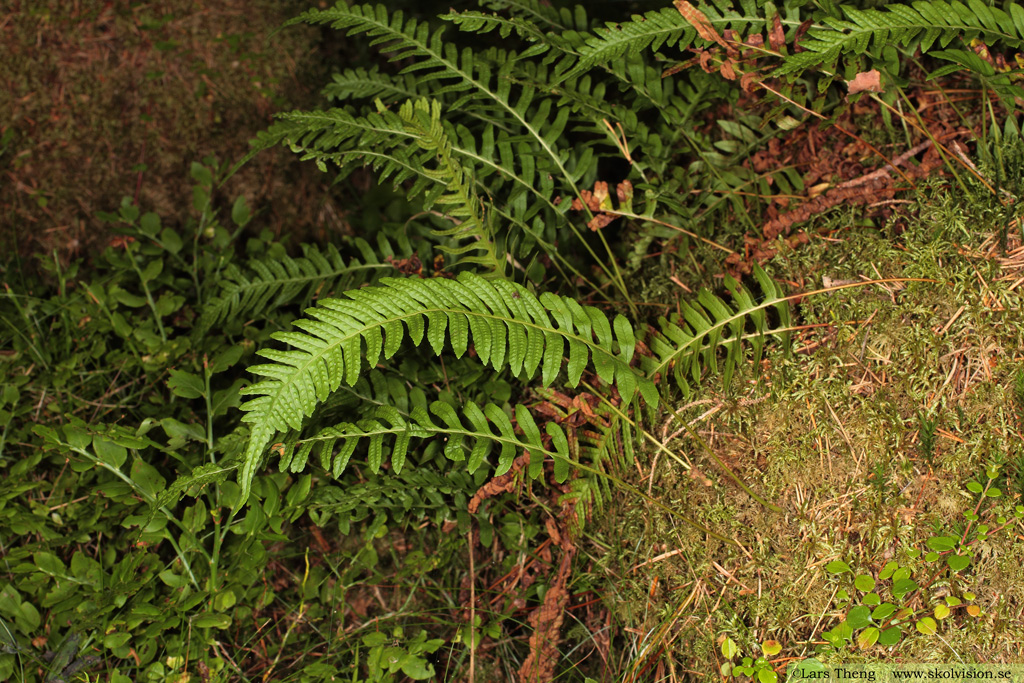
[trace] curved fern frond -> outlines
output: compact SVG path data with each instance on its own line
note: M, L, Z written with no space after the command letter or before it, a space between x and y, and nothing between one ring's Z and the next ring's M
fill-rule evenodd
M690 389L689 381L699 382L704 367L710 368L712 373L718 373L718 351L724 347L726 354L722 369L724 386L728 384L737 365L744 357L744 345L751 346L755 356L759 356L763 348L765 337L777 335L788 350L789 343L790 311L782 289L760 267L755 265L754 275L764 295L764 300L759 303L732 277L725 277L726 288L731 293L735 306L730 306L707 290L700 291L696 302L682 304L682 319L674 321L660 320L661 332L654 335L647 341L654 357L643 359L643 367L650 378L665 377L671 373L681 390L688 396ZM775 309L779 319L774 329L766 313L768 309ZM748 325L753 327L752 333L746 331Z
M919 0L911 5L891 4L879 9L862 10L847 6L841 7L848 20L827 18L823 27L812 28L800 45L807 51L789 57L773 75L795 73L814 66L834 63L840 55L872 53L878 56L886 45L894 44L907 47L917 44L925 53L937 42L943 49L960 36L967 42L979 36L988 43L1001 42L1010 48L1020 48L1024 43L1024 8L1014 3L1005 3L1007 11L987 5L979 0L969 0L966 5L955 0Z
M263 350L259 354L274 362L248 368L264 379L243 391L256 397L242 405L243 421L251 425L250 439L239 475L244 500L263 451L274 434L290 429L298 430L321 402L344 382L353 386L362 374L364 354L371 367L395 354L407 335L418 346L425 337L435 354L441 354L448 340L457 358L466 353L471 337L478 360L497 369L508 367L513 373L533 377L539 369L544 386L553 383L563 364L563 354L568 348L567 383L576 387L589 362L602 381L615 384L625 400L630 400L639 390L645 401L656 406L659 397L653 383L629 366L636 345L631 326L620 314L611 323L598 309L582 306L572 299L545 293L538 298L519 284L502 280L490 281L470 272L462 272L456 280L383 279L380 285L346 292L344 299L325 299L294 324L303 332L277 332L273 338L295 347L289 351Z
M328 292L344 278L350 287L358 283L360 274L372 275L383 270L394 271L391 265L377 263L372 248L361 239L356 239L357 245L363 255L368 257L364 263L352 258L347 264L335 246L329 245L325 253L311 245L303 244L304 257L275 256L248 262L250 273L245 272L235 264L231 264L224 270L219 281L220 291L204 305L193 333L194 337L203 337L213 326L246 316L256 311L263 312L275 309L286 303L308 300L318 291Z
M462 31L483 34L497 30L501 38L507 38L513 33L529 42L546 41L546 35L534 22L514 16L506 17L493 13L486 13L474 11L464 11L446 14L439 17L444 20L450 21Z
M589 22L585 9L582 5L577 5L571 10L565 7L557 8L549 4L544 4L538 0L481 0L481 5L496 11L508 11L510 15L530 22L551 32L564 33L572 31L586 31L589 27Z
M444 438L444 454L450 461L465 462L470 475L481 466L494 447L499 451L496 476L509 471L515 457L525 449L532 454L531 467L539 472L546 454L554 459L556 476L560 482L567 479L570 453L565 433L557 424L550 422L544 425L554 450L544 447L540 430L529 411L521 404L514 408L518 433L507 414L494 404L479 405L469 401L457 411L447 403L435 400L427 410L416 406L408 418L392 407L382 405L371 418L354 423L343 423L323 429L314 435L278 445L281 471L302 472L311 457L316 457L321 467L340 478L360 442L367 442L367 464L372 473L377 474L383 464L386 450L390 450L390 467L396 475L403 471L412 439Z

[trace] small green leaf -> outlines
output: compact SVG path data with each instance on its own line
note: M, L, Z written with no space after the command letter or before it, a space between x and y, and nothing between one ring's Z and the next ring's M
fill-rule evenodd
M192 162L190 169L192 178L200 184L208 187L214 182L210 170L198 162Z
M884 646L891 646L897 644L901 637L901 631L899 627L891 627L881 632L877 643Z
M221 614L209 612L204 612L195 617L192 621L192 625L197 628L209 628L226 629L231 625L232 621L230 616L226 614Z
M193 373L171 369L169 371L170 377L167 381L167 385L174 394L182 398L191 399L197 398L204 395L206 390L205 385L202 379Z
M877 622L883 621L896 612L896 607L891 603L883 603L874 609L871 616Z
M778 679L778 676L774 670L769 667L759 669L757 676L759 683L777 683Z
M927 538L926 545L932 550L938 552L943 552L948 551L955 547L958 541L957 538L949 536L942 536Z
M727 659L731 660L739 653L739 649L734 640L730 637L726 637L721 644L721 651L723 656Z
M868 627L857 637L857 643L860 648L864 650L868 649L877 643L881 634L877 627Z
M966 484L966 488L971 492L976 494L980 494L985 489L979 482L975 481L971 481Z
M872 606L880 605L881 601L880 596L876 593L869 593L862 597L862 604Z
M139 224L140 231L151 237L155 237L159 232L161 228L161 220L158 214L151 212L147 212L140 217Z
M761 645L761 649L766 656L773 656L778 654L782 648L781 644L775 640L766 640Z
M958 573L970 565L970 557L962 555L951 555L947 557L947 563L951 570Z
M986 491L986 496L992 498L998 498L1002 496L1002 492L999 488L995 487L991 487Z
M918 585L913 579L907 578L898 580L893 584L892 591L893 596L898 600L907 594L916 590L920 587Z
M850 610L847 615L847 621L850 627L855 630L866 627L870 624L871 614L869 607L861 605Z
M231 220L239 227L244 227L251 219L250 212L244 196L238 196L233 204L231 212Z
M870 576L866 575L858 575L855 580L854 584L857 589L863 592L868 593L874 590L876 581Z
M882 580L886 580L890 578L893 574L899 567L898 563L894 561L889 561L884 567L880 573L878 577Z
M925 635L934 635L937 631L937 623L932 617L925 617L916 622L916 627L919 632Z
M118 469L123 465L127 458L127 449L120 445L108 440L100 435L95 435L92 441L93 449L98 459L114 468Z
M962 604L960 599L956 597L952 596L947 596L945 599L946 604L950 607L955 607Z
M935 618L940 620L944 619L950 615L950 610L948 606L944 604L940 604L935 607L934 614Z
M840 560L836 560L826 565L825 570L832 574L840 574L850 572L852 571L848 564Z

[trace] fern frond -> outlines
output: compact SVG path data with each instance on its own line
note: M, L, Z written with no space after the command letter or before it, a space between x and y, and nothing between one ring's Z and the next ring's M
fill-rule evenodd
M286 303L306 301L317 291L328 293L344 277L349 287L358 284L358 275L394 270L390 265L377 263L370 246L358 238L357 245L362 253L371 257L365 264L352 258L347 264L334 245L329 245L325 253L312 245L302 244L304 257L276 256L252 261L247 264L251 272L247 273L234 264L230 264L223 272L219 281L220 291L204 305L193 333L194 337L203 337L213 326L239 319L257 311L263 313L277 308Z
M655 406L659 398L653 384L629 366L636 342L627 319L617 315L612 324L598 309L581 306L573 299L545 293L539 298L520 285L503 280L490 281L466 271L455 280L383 279L380 285L346 292L346 298L322 300L294 325L304 332L278 332L272 337L295 347L288 351L264 350L259 353L274 363L249 367L250 371L265 378L243 392L257 397L242 405L243 421L251 425L250 439L239 475L244 500L263 451L275 433L301 428L304 420L343 382L353 386L362 374L364 354L371 367L395 354L407 335L418 346L425 337L435 354L441 354L448 340L457 358L466 353L471 337L480 362L530 377L540 370L542 383L549 386L559 373L568 347L567 382L576 386L589 362L602 381L615 384L626 401L639 390L646 402Z
M354 99L379 99L386 103L409 99L415 99L430 95L430 88L411 74L397 75L383 73L375 66L369 69L360 68L346 69L332 76L332 82L323 88L322 94L329 99L339 101Z
M700 291L696 302L682 304L682 318L673 322L661 318L661 331L647 340L654 357L643 359L643 366L650 378L665 377L671 373L682 391L688 395L690 390L689 381L699 382L703 368L710 368L712 373L718 373L718 355L720 348L726 351L722 370L724 385L728 384L737 365L744 357L744 345L751 346L755 356L760 356L766 336L777 335L788 350L790 320L789 307L782 290L761 268L755 265L754 275L764 295L764 300L757 304L748 292L732 277L725 277L725 284L733 299L735 306L730 306L707 290ZM766 313L768 309L775 309L779 319L774 331ZM745 332L748 324L753 326L753 333Z
M673 6L661 10L649 11L644 16L634 15L631 20L617 24L609 23L605 28L595 28L592 35L578 50L578 57L565 63L556 83L577 77L596 66L610 62L627 55L635 55L646 49L656 50L665 45L672 46L682 43L684 47L692 43L698 33Z
M549 4L543 3L538 0L481 0L480 5L496 11L507 11L511 16L528 21L550 32L562 34L569 32L582 32L589 30L589 22L585 9L582 5L577 5L572 9L564 7L557 8Z
M426 468L412 469L407 468L399 476L389 472L388 476L369 477L368 481L345 481L340 485L319 484L312 490L310 498L304 507L318 525L325 526L330 519L334 520L343 535L350 534L352 524L372 519L366 529L368 538L372 538L378 526L390 522L402 524L413 523L417 525L428 519L439 526L450 518L455 510L462 516L468 501L479 486L465 471L455 470L440 472Z
M463 31L481 34L489 33L497 30L501 38L507 38L513 33L530 42L546 41L546 37L543 31L533 22L515 16L506 17L493 13L486 13L474 11L463 11L440 15L441 19L450 21Z
M528 410L520 404L514 408L518 433L507 414L494 404L479 405L469 401L457 411L447 403L435 400L427 410L416 406L408 418L389 406L380 406L372 418L328 427L311 436L279 445L281 471L302 472L310 457L316 457L323 468L337 478L343 473L358 445L364 441L367 445L367 464L372 473L377 474L384 462L385 451L390 449L390 467L395 474L402 474L412 439L444 438L444 456L455 462L466 461L466 469L471 474L481 466L494 447L499 451L496 476L509 471L515 457L525 449L532 454L531 466L539 472L546 454L554 459L556 477L562 482L567 478L570 459L568 444L564 431L552 421L545 425L554 450L544 447L539 428Z
M497 253L492 234L478 198L466 176L463 165L457 162L453 156L452 145L441 121L441 107L437 100L408 101L402 105L399 115L408 129L414 133L418 146L433 155L437 163L435 170L423 169L426 175L443 185L448 192L439 196L430 203L440 206L446 215L456 221L456 226L449 230L439 231L440 235L462 241L463 245L441 247L446 253L461 256L461 262L481 265L492 275L501 274L504 263ZM482 252L478 255L466 256L470 251Z
M532 88L523 89L513 104L510 75L518 61L545 52L547 45L537 44L518 54L491 49L483 57L469 49L459 50L456 45L442 42L443 29L431 33L429 26L412 18L406 20L399 10L390 15L384 5L347 6L343 2L325 10L310 10L288 23L303 22L317 24L328 24L337 29L346 29L349 35L364 34L371 38L370 44L389 54L390 61L410 59L415 62L403 69L404 74L416 73L420 83L439 81L443 83L432 90L434 97L451 91L462 95L448 107L453 110L461 109L471 100L492 107L520 129L577 196L579 192L568 168L573 152L558 149L557 141L566 127L569 112L531 111L536 93ZM498 65L496 74L492 70L493 65Z
M884 46L892 44L908 47L917 44L925 53L937 42L943 49L960 36L967 42L979 36L988 43L1000 42L1010 48L1020 48L1024 43L1024 8L1014 3L1006 3L1007 11L989 6L979 0L969 0L966 5L955 0L919 0L911 5L891 4L879 9L862 10L847 6L841 6L847 20L832 18L825 19L825 26L812 28L800 45L807 51L787 58L785 62L773 75L795 73L818 65L834 63L840 55L872 53L879 56Z

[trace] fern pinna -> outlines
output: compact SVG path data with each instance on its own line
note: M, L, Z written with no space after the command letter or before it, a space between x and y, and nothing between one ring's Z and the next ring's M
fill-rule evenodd
M380 285L346 292L344 299L325 299L294 324L303 332L280 332L272 336L295 347L288 351L264 350L259 353L274 362L249 368L263 379L244 391L256 397L242 405L251 435L240 466L239 479L245 501L256 469L275 434L302 428L304 422L343 382L353 386L364 372L364 356L370 367L395 355L406 336L417 346L425 339L436 355L449 344L456 358L466 354L471 339L479 361L528 379L540 372L542 384L550 385L560 373L567 350L566 381L576 387L589 363L600 379L615 386L626 401L638 393L654 406L659 396L653 382L630 366L636 344L632 328L621 314L611 321L596 308L580 306L575 300L546 293L538 297L522 286L502 279L488 280L466 271L456 279L383 279ZM379 467L384 435L395 436L391 465L400 471L410 437L440 433L427 410L416 409L410 421L384 406L371 423L327 430L290 452L283 441L276 449L288 466L301 468L315 446L323 465L338 473L361 437L369 440L371 468ZM517 410L517 422L527 439L513 437L508 417L492 406L463 408L469 427L445 404L433 403L429 411L443 422L448 438L473 440L469 467L477 467L494 441L502 445L501 468L511 462L509 447L538 447L539 436L522 410ZM563 473L565 449L557 432L548 431L562 460L558 470ZM333 454L333 443L344 438L341 453Z

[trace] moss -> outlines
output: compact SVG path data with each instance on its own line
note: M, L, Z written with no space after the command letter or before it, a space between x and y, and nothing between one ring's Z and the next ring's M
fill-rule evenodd
M805 298L798 307L800 325L818 325L798 334L795 345L807 351L787 357L775 347L758 366L748 365L725 390L709 377L693 403L678 407L730 469L783 510L777 514L752 501L683 433L666 444L695 463L690 473L672 461L661 461L652 479L633 478L672 507L694 516L697 522L736 539L743 550L721 544L629 498L616 498L617 509L602 517L601 531L629 539L607 562L615 568L615 591L607 593L615 616L624 623L667 624L665 632L644 631L673 644L666 655L678 669L719 676L718 638L729 635L752 657L762 640L777 639L784 645L780 657L809 657L823 644L821 633L841 623L846 610L836 595L840 584L823 570L827 562L841 558L857 571L876 576L885 563L896 558L924 582L939 566L906 554L934 535L961 533L977 498L963 487L971 479L986 481L985 466L1024 458L1012 399L1024 322L1008 313L1024 309L1022 298L996 264L992 233L968 229L977 223L971 196L953 197L936 189L924 192L918 217L898 241L873 230L844 230L841 244L817 242L779 256L774 270L812 290L820 286L823 276L836 280L918 278L930 281L875 284ZM1024 603L1024 545L1012 526L977 544L973 563L961 574L941 577L912 604L921 617L938 591L974 591L985 615L974 621L960 612L942 623L939 638L910 631L897 648L847 649L817 655L826 664L865 662L946 662L955 655L967 661L1006 661L1016 617ZM680 602L698 585L700 596L684 619L670 619ZM654 452L641 457L639 471L647 476ZM1017 498L997 501L998 510L1007 511Z

